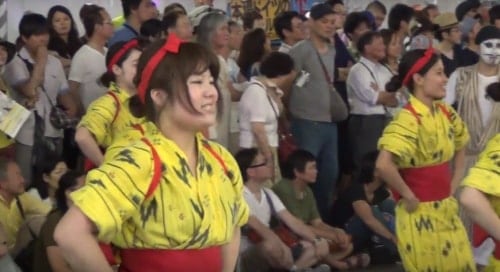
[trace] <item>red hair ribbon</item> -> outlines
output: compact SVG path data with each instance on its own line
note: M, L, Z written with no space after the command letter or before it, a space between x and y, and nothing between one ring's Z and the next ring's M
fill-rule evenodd
M138 46L138 40L136 39L132 39L123 45L121 49L116 53L114 55L111 59L107 67L108 71L112 72L112 67L131 49Z
M158 65L167 53L177 54L179 51L180 45L184 42L178 38L174 33L168 35L168 37L165 43L151 58L146 65L141 75L141 78L138 87L138 94L139 98L144 105L145 102L146 90L152 75Z
M411 68L404 78L403 82L401 83L405 86L408 86L413 75L419 72L424 66L428 64L434 53L434 49L430 46L425 52L423 56L420 58L418 60Z

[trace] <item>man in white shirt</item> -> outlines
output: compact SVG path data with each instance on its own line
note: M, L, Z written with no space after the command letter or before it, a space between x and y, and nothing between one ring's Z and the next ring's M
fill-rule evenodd
M6 67L4 77L13 89L12 97L33 112L21 128L16 137L16 161L19 165L26 182L27 187L31 184L33 167L37 165L33 161L33 147L38 140L44 140L44 147L50 147L50 151L60 155L62 148L62 142L63 132L52 125L50 121L50 114L52 107L60 102L70 116L76 115L76 106L68 92L68 83L61 62L55 57L49 54L47 48L49 37L46 18L39 14L29 14L22 17L19 26L19 32L24 43L23 47ZM43 139L35 138L35 119L46 127L41 132Z
M364 155L372 151L377 150L377 142L383 131L388 121L388 116L386 107L395 107L398 103L395 94L384 91L386 83L391 79L392 75L389 69L379 62L385 57L385 47L382 36L377 32L368 32L361 36L357 44L357 49L361 54L361 60L351 68L347 80L347 89L348 99L350 106L349 133L351 141L353 160L356 173L359 170L361 161Z
M272 175L271 165L263 155L259 153L257 148L241 149L235 156L245 184L244 191L244 197L250 209L251 214L242 238L240 247L241 257L241 264L244 271L266 271L272 268L286 269L292 271L310 268L329 253L328 245L325 239L317 239L313 232L300 220L293 216L285 207L281 201L272 190L264 188L264 184ZM290 228L292 232L298 235L300 240L292 248L285 245L271 228L271 219L277 219ZM261 237L260 243L254 243L249 239L251 232ZM311 271L330 271L329 267L320 266Z
M293 46L298 42L304 39L306 34L305 27L305 19L300 14L295 11L284 11L277 15L274 20L274 28L277 34L280 38L282 42L280 47L277 51L284 53L288 53Z
M106 87L98 83L99 79L106 70L105 59L107 49L105 46L108 40L113 34L113 25L110 17L104 8L94 5L90 9L82 19L85 27L87 37L89 38L88 42L77 51L73 58L68 79L71 93L80 100L83 105L83 109L86 110L89 104L106 92Z

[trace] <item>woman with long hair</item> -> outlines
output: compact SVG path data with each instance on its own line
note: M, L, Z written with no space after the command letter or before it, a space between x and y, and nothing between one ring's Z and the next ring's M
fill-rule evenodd
M245 224L249 215L249 209L243 198L243 183L237 164L229 152L219 144L206 140L200 132L215 124L221 103L215 80L218 76L219 65L216 55L202 45L195 43L183 43L172 33L166 41L156 42L144 50L138 65L136 80L138 92L134 99L140 101L133 113L146 116L147 121L145 138L121 150L119 154L88 174L86 186L70 195L75 204L62 219L56 230L55 237L71 267L77 268L81 271L111 271L99 249L97 241L112 242L119 250L121 258L120 271L233 271L238 254L241 226Z
M54 200L56 204L55 209L48 214L45 222L41 228L39 237L36 243L34 258L34 272L71 271L63 258L61 250L55 241L53 237L56 226L62 217L73 204L69 196L70 193L82 187L85 180L84 174L76 171L69 171L60 177L59 185L54 194Z
M406 271L475 271L475 266L466 231L458 215L458 204L453 196L464 174L465 147L469 140L469 133L463 121L452 107L442 101L446 93L445 87L447 80L442 61L432 48L425 50L414 50L406 53L399 64L398 73L386 86L386 90L395 91L405 85L411 94L408 104L398 113L386 128L378 144L380 153L375 166L382 179L393 189L395 198L399 201L395 210L397 246Z
M79 34L75 22L71 13L65 6L57 5L51 8L48 13L47 18L49 25L49 33L50 37L48 46L48 50L53 51L55 56L59 58L65 70L66 74L68 74L71 63L71 59L78 49L83 45L79 37Z
M269 39L268 39L264 30L260 28L256 28L248 32L244 35L243 40L241 46L240 53L237 62L240 68L241 74L247 79L245 80L250 80L252 76L260 75L259 69L260 63L266 55L268 55L271 51L271 44Z
M86 164L86 169L89 170L92 165L100 166L104 159L104 151L114 143L116 139L129 132L136 130L136 127L145 121L141 118L137 118L132 115L129 109L130 98L136 94L136 88L133 81L136 74L136 67L142 50L138 40L135 39L128 42L119 42L114 45L108 50L106 58L107 71L102 75L101 80L103 85L109 88L108 93L102 96L90 104L89 108L78 126L75 137L77 143L88 160Z

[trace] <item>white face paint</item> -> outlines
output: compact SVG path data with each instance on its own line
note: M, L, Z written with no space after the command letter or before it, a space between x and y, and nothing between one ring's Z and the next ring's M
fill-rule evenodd
M490 65L496 65L500 64L500 39L490 39L485 41L480 44L480 55L483 62Z

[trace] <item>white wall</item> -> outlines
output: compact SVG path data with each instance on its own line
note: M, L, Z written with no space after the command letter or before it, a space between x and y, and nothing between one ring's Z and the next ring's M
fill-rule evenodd
M56 5L63 5L69 8L79 25L80 34L83 34L83 29L78 18L78 14L79 10L84 3L93 3L104 7L110 13L111 17L119 16L122 12L120 0L7 0L8 4L8 41L14 41L18 35L18 24L25 11L29 11L39 13L46 15L51 6ZM173 2L177 2L181 3L189 10L193 8L193 0L179 0L175 1L171 0L154 0L161 11L167 5ZM454 11L455 7L462 0L440 0L439 3L440 8L444 11ZM370 0L344 0L350 9L354 10L366 7ZM436 0L432 1L404 0L406 1L388 0L382 0L388 7L395 3L402 2L412 4L430 2L436 2ZM215 0L214 3L215 7L225 10L228 0Z

